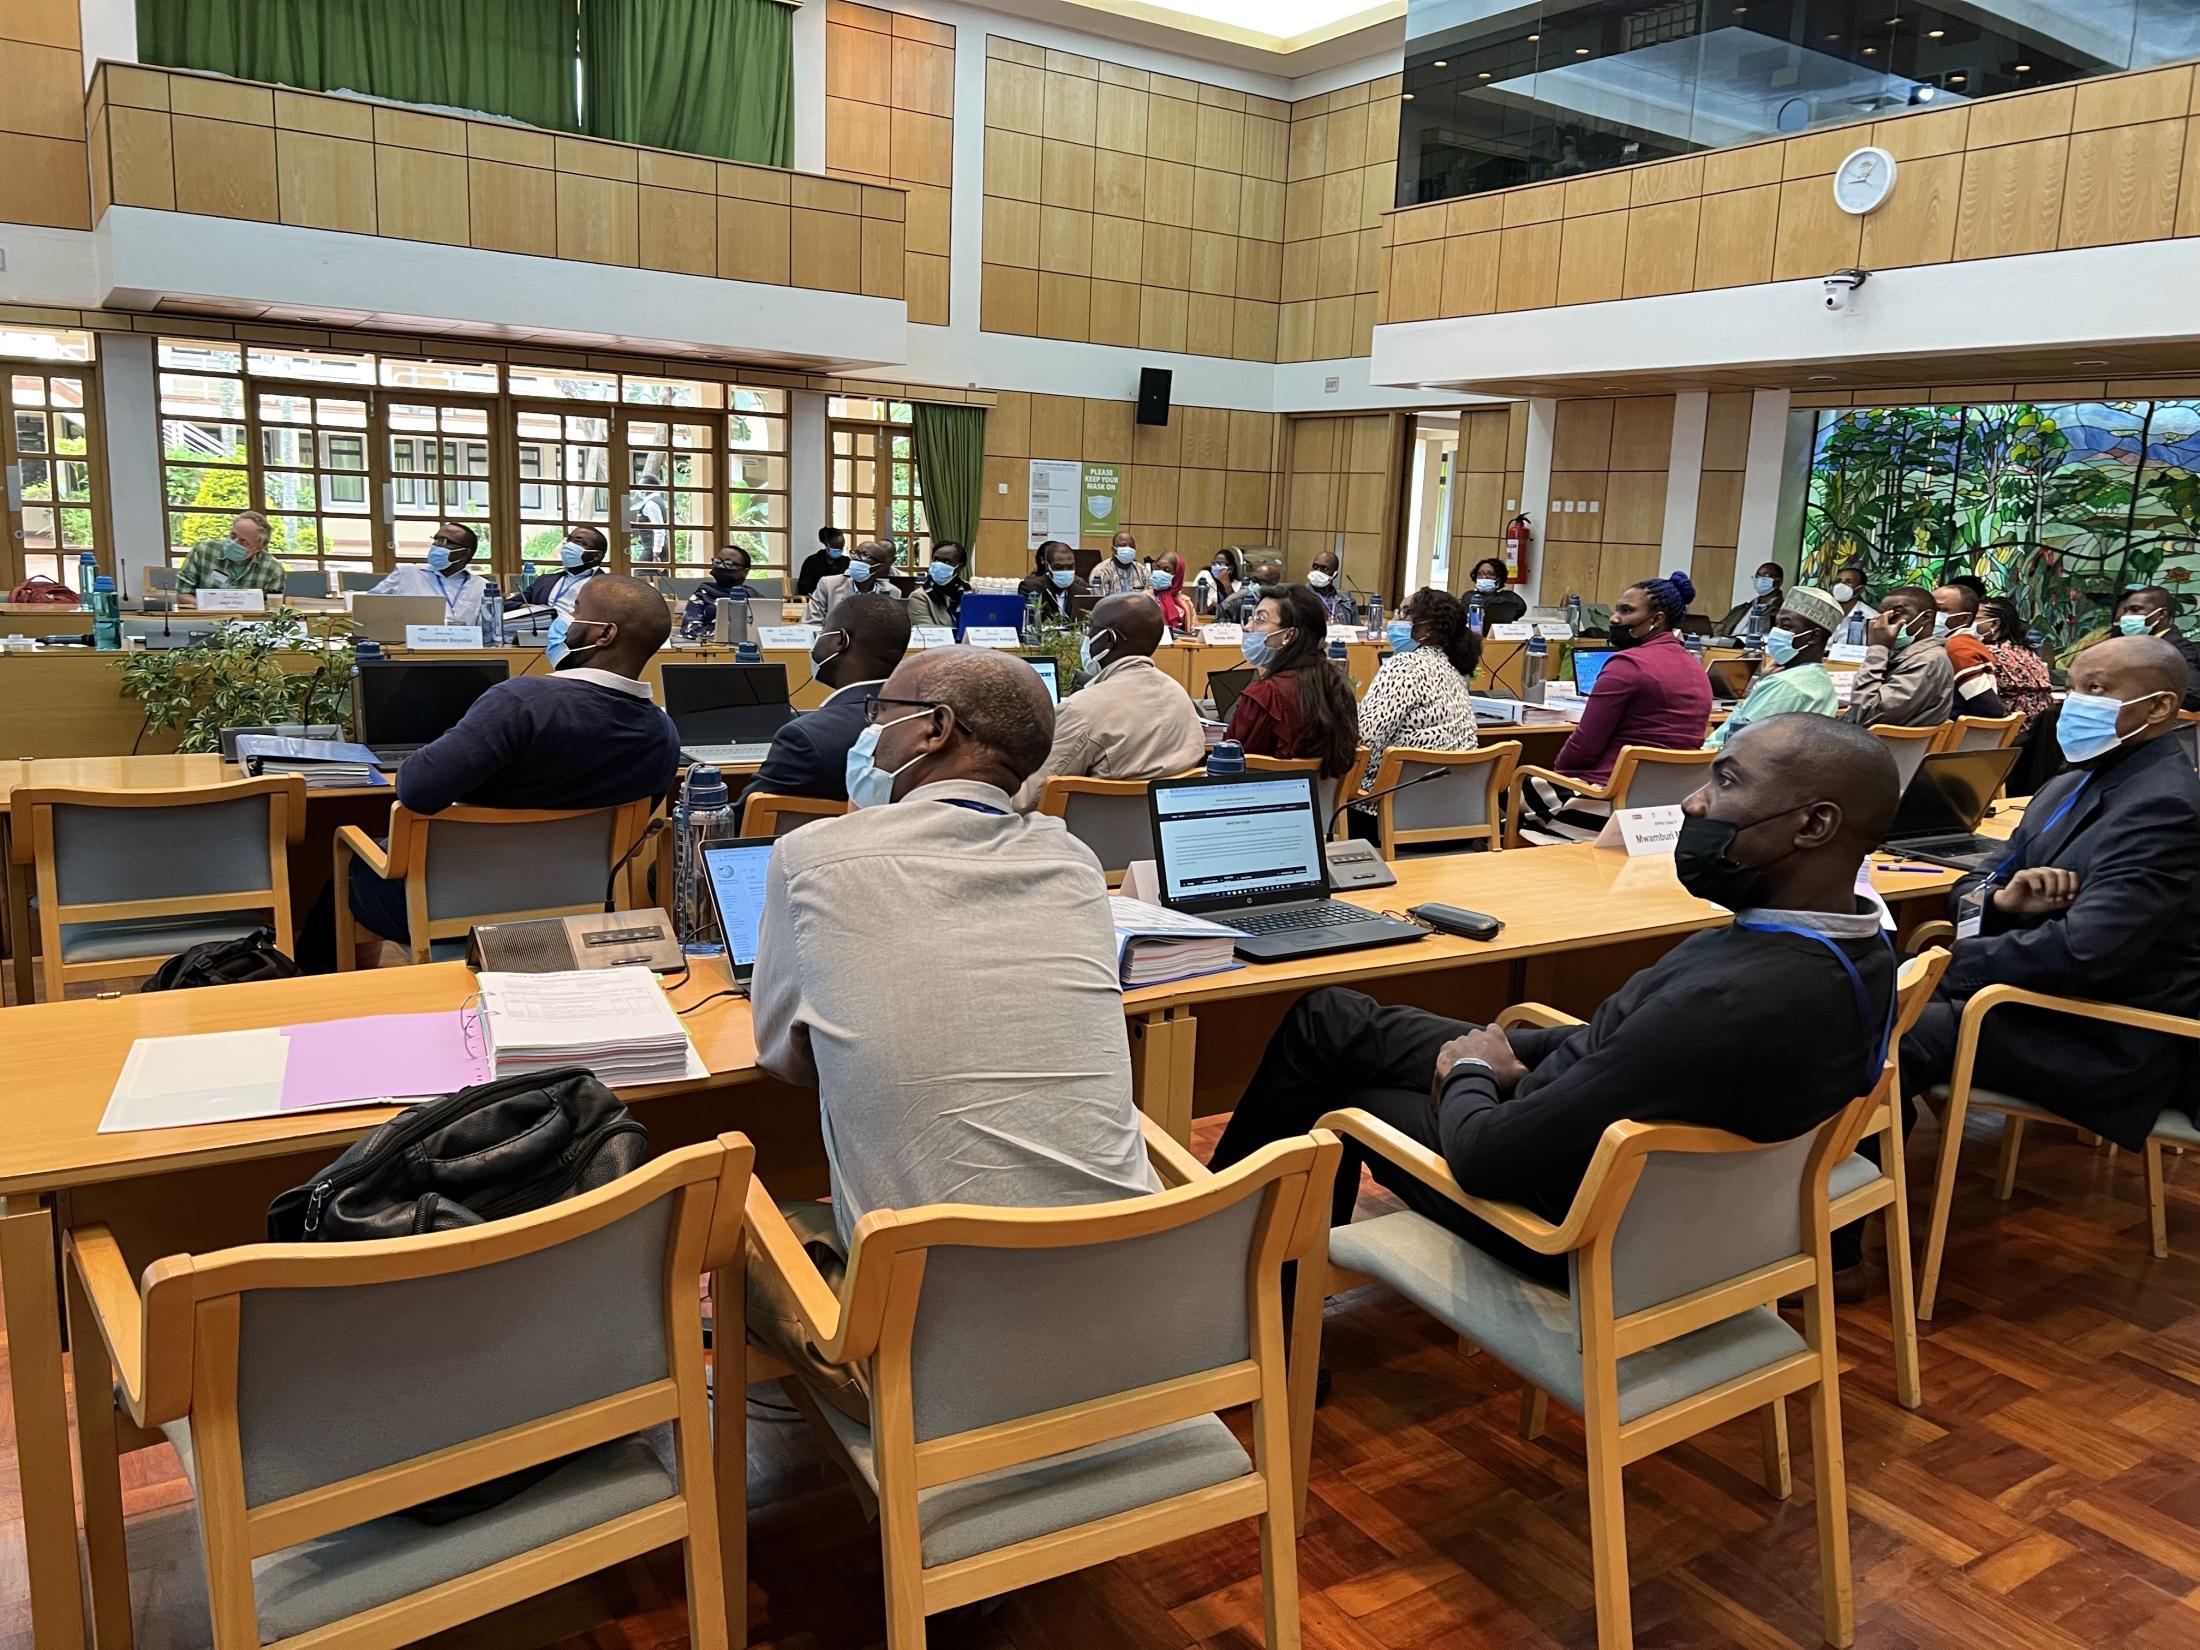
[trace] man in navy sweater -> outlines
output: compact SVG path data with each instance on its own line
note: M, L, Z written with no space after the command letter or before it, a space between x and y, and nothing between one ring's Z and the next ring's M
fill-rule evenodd
M670 612L658 592L632 577L607 574L586 581L577 597L575 613L551 652L553 674L515 676L484 693L452 730L406 759L396 775L397 800L416 813L435 814L455 804L512 809L579 809L612 806L668 793L676 777L679 743L670 719L654 703L640 673L669 637ZM355 861L349 895L356 919L376 940L362 934L360 964L373 967L383 939L400 940L406 931L403 883L382 881Z
M829 612L812 649L813 675L833 691L824 702L781 726L759 771L741 793L743 803L752 794L776 794L846 800L845 760L865 725L865 702L902 661L912 633L908 604L889 592L844 596Z

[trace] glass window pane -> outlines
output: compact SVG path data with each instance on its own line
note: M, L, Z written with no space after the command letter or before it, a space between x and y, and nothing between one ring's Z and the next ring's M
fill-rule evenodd
M22 542L26 550L52 550L56 548L55 512L50 506L36 507L26 506L21 512Z
M92 512L87 508L64 508L59 512L63 547L71 552L96 547Z
M51 461L43 459L33 460L25 459L18 466L17 480L22 498L44 500L53 498Z
M42 376L30 375L13 375L11 382L11 398L17 406L27 408L43 408L47 402L46 380Z
M507 379L512 395L544 399L600 401L609 402L618 399L617 375L591 372L581 368L565 368L514 363L507 367Z
M91 474L89 465L81 461L63 460L56 465L57 496L62 500L88 502L90 498Z
M241 371L243 363L241 347L233 344L181 339L161 338L157 346L157 360L160 367L200 373L236 373Z
M492 363L473 364L384 357L379 362L380 382L387 387L434 390L455 393L495 395L499 388L498 367Z
M15 433L15 450L21 454L50 452L46 414L34 412L17 412L14 419Z
M89 427L86 415L81 411L59 411L52 415L56 450L64 454L83 454L87 452Z
M245 392L242 380L176 373L162 373L160 383L162 412L189 417L242 419L245 409Z
M271 510L311 510L317 505L317 491L312 474L299 472L266 471L263 475L262 495L265 506Z
M247 349L246 370L249 376L357 384L371 384L375 381L374 358L365 354L253 345Z

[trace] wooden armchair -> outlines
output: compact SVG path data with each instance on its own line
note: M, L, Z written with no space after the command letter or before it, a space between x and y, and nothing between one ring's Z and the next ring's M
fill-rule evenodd
M859 1222L839 1294L829 1288L762 1186L750 1186L749 1265L771 1268L787 1284L807 1337L830 1363L867 1365L872 1408L869 1427L814 1399L797 1378L785 1388L841 1455L860 1496L876 1504L884 1561L888 1644L922 1650L928 1615L1244 1518L1259 1519L1267 1645L1279 1650L1299 1644L1292 1471L1280 1279L1284 1263L1318 1258L1340 1146L1325 1132L1271 1146L1219 1176L1142 1118L1163 1192L1109 1203L1039 1210L955 1206L869 1213ZM1252 1404L1253 1455L1250 1461L1214 1410ZM1169 1312L1152 1313L1154 1277L1170 1278ZM741 1460L740 1444L720 1437L721 1459ZM752 1359L752 1378L775 1370Z
M1395 858L1398 847L1442 844L1456 848L1479 840L1494 852L1505 847L1504 793L1512 786L1521 748L1517 742L1505 741L1467 751L1449 752L1399 747L1386 751L1368 790L1380 798L1371 805L1377 810L1380 852L1385 860ZM1379 794L1424 773L1450 769L1447 777L1430 780L1390 797Z
M850 811L850 803L838 800L759 792L748 796L742 807L739 834L744 837L779 837L813 819L842 816Z
M2014 743L2023 726L2022 714L2012 713L1999 718L1959 715L1935 730L1938 736L1930 748L1931 753L2004 749Z
M1706 749L1676 750L1630 745L1621 749L1606 783L1597 785L1532 764L1519 764L1515 777L1522 787L1531 779L1545 781L1575 800L1608 803L1613 810L1677 804L1702 786L1717 752ZM1519 846L1525 804L1516 790L1513 808L1512 839Z
M1099 861L1110 887L1118 887L1129 864L1156 857L1148 797L1153 781L1112 779L1057 774L1049 777L1042 790L1037 812L1062 819L1068 832L1091 849Z

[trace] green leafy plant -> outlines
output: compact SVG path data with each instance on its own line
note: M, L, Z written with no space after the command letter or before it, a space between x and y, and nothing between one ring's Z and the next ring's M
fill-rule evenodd
M218 623L208 634L181 647L122 654L116 663L125 691L145 706L145 731L181 730L177 748L183 752L215 751L223 727L292 723L331 723L350 729L350 683L355 655L344 614L307 615L279 607L259 621Z

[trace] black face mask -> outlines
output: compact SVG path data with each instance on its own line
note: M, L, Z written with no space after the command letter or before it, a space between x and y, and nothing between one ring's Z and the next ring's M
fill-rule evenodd
M723 590L730 590L745 582L746 569L719 567L713 567L711 576L717 587Z
M1643 639L1635 634L1633 630L1615 623L1607 626L1607 642L1612 649L1625 649L1639 645Z
M1675 847L1675 871L1682 886L1690 894L1736 912L1758 905L1766 870L1794 852L1794 848L1761 866L1744 866L1731 859L1729 851L1741 832L1783 815L1776 812L1746 825L1685 815Z

